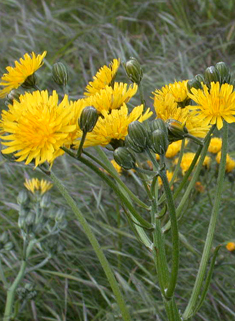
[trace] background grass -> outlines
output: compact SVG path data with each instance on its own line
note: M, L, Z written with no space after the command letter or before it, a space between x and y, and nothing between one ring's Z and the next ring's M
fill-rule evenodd
M229 64L234 74L235 66L234 53L235 19L235 2L212 0L141 1L121 0L106 1L96 0L77 1L73 0L42 1L32 0L19 1L13 0L0 0L1 9L0 14L0 71L27 52L34 51L38 53L48 50L44 68L38 71L41 88L58 89L51 79L50 70L53 63L60 60L67 64L69 72L69 92L72 99L81 97L85 86L100 66L109 63L113 58L120 57L123 62L131 56L138 58L144 67L143 84L148 105L152 106L151 92L165 84L177 80L187 79L204 70L208 66L222 60ZM69 189L92 226L115 272L131 311L133 320L165 320L165 316L151 254L137 242L134 235L128 226L123 213L111 191L98 180L96 176L79 164L75 164L64 156L55 162L54 169ZM78 223L58 193L54 188L51 193L54 205L65 207L67 211L68 225L58 238L63 250L40 270L27 275L25 282L34 282L37 293L37 298L27 303L18 320L68 320L120 320L118 310L99 263L92 250ZM189 203L184 219L180 222L180 230L187 240L181 247L180 278L177 289L177 300L183 311L191 292L206 234L211 206L209 195L204 192L201 196L192 194L191 198L201 197L196 203ZM22 189L24 177L43 176L30 168L5 162L2 158L0 172L0 232L8 229L16 248L5 260L7 276L13 278L19 266L21 242L17 225L17 212L14 205L18 192ZM234 302L235 298L235 256L222 249L216 265L210 290L205 303L194 320L235 320ZM214 244L235 238L234 198L233 185L227 181ZM44 255L36 248L30 263L37 264ZM231 126L229 149L234 156L235 133ZM0 288L0 313L4 312L5 292ZM123 69L118 76L120 81L126 79ZM132 188L137 193L138 189L132 180ZM215 182L209 190L212 196L215 186ZM189 244L197 251L189 251ZM124 177L125 182L130 181L131 177Z

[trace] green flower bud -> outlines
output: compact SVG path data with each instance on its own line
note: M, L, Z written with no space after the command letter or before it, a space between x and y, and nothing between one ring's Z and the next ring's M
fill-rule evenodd
M86 133L89 132L91 132L95 126L98 119L98 114L97 110L93 107L91 106L87 106L89 107L85 107L82 112L79 121L79 126L82 131Z
M133 141L128 134L125 138L125 146L131 149L135 152L138 153L142 153L144 150L144 148L138 147Z
M66 86L68 82L68 74L66 66L61 62L56 62L52 67L52 72L53 80L60 86Z
M138 121L134 121L128 125L128 133L133 143L134 144L138 147L144 149L147 147L147 141L148 133L146 129L143 124Z
M154 153L156 153L160 155L164 155L166 152L169 144L167 135L166 134L163 130L159 129L157 129L151 133L150 140L151 144L150 148L152 149Z
M44 195L43 195L40 201L40 207L43 208L47 209L50 208L51 204L51 199L50 195L46 194Z
M127 170L134 168L135 168L135 159L133 155L129 152L127 148L123 147L120 147L116 149L113 154L114 158L114 159L118 165L119 165L123 168Z
M7 231L4 231L0 236L0 243L5 244L7 243L9 239L9 235L8 235Z
M143 71L141 67L141 66L136 58L132 57L131 57L129 61L127 61L124 65L124 67L126 71L126 73L129 78L133 83L137 83L139 85L142 79L143 75Z
M228 66L227 64L223 62L220 62L216 64L215 67L217 70L220 76L220 84L229 83L230 83L231 77L230 71Z
M176 141L181 140L185 137L187 136L188 132L187 128L180 122L176 120L172 119L168 119L166 123L168 130L168 138L170 143Z
M168 131L165 123L162 119L158 118L159 119L156 119L152 121L149 122L150 131L152 132L158 129L160 129L167 135L168 135Z
M19 192L17 199L17 203L22 206L26 206L29 202L29 197L28 192L27 192L24 190L23 190Z
M193 88L198 89L202 89L202 85L201 84L197 79L193 78L194 79L190 79L187 83L187 88L190 93L191 93L191 89Z
M4 250L7 251L11 251L13 249L14 245L11 241L9 242L7 242L4 246Z
M19 100L19 96L21 95L20 91L16 89L13 89L7 96L7 101L9 104L13 104L13 101L16 100L18 101Z
M203 75L201 74L197 74L194 78L200 82L201 83L205 83L205 80Z
M23 84L21 86L26 89L35 88L36 86L37 78L35 73L31 75L27 77L27 78Z
M205 71L204 76L206 84L210 87L210 83L213 82L220 82L220 76L218 70L213 66L208 67Z

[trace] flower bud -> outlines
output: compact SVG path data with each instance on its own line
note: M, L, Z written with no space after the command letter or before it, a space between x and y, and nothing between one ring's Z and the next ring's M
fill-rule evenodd
M209 66L211 67L208 67L205 71L204 75L205 81L208 86L210 86L211 81L212 82L216 82L215 83L220 81L220 76L218 70L213 66Z
M197 74L194 78L200 82L201 83L205 83L205 80L203 75L201 74Z
M157 129L151 133L150 140L151 144L150 148L152 149L154 153L156 153L160 155L164 155L166 152L169 144L167 135L165 134L163 130L159 129Z
M145 149L147 145L147 140L148 134L143 124L138 121L134 121L128 125L128 133L133 143L134 144L138 147L144 149Z
M27 205L29 201L29 197L27 192L23 190L19 192L17 199L17 203L20 205L25 206Z
M98 114L97 110L93 107L91 106L87 106L89 107L85 107L82 112L79 121L79 126L82 131L86 133L89 132L91 132L95 126L98 119Z
M138 153L142 153L144 150L144 148L138 147L133 141L128 134L125 138L125 145L126 147L131 149L135 152Z
M131 169L135 167L135 159L133 155L129 152L127 148L123 147L120 147L116 149L113 154L114 158L114 159L118 165L119 165L123 168L127 170Z
M136 58L132 57L131 56L130 60L125 63L124 66L127 75L132 82L137 84L139 85L142 79L143 75L143 71L141 66Z
M176 120L172 119L168 119L166 123L167 124L168 132L168 138L170 143L176 141L181 140L185 137L187 136L188 132L187 128L180 122Z
M231 77L230 71L229 68L226 63L222 62L220 62L216 64L215 67L217 70L220 76L220 84L229 83L230 83Z
M54 81L60 86L66 86L68 82L68 74L66 66L61 62L56 62L52 67L52 76Z
M198 89L202 89L202 86L200 82L195 78L191 79L187 82L187 88L190 93L191 93L191 89L193 88Z
M168 135L168 131L165 123L162 119L158 118L159 119L156 119L152 121L149 122L150 131L152 132L158 129L160 129L167 135Z
M7 243L9 239L9 235L8 235L7 231L4 231L0 236L0 243L5 244Z
M37 80L36 74L34 72L33 74L27 77L25 81L21 86L26 89L35 88Z

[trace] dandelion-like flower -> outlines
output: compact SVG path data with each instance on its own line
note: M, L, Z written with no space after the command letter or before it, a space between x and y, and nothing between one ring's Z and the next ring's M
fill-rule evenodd
M152 113L149 108L143 115L144 106L142 105L138 106L133 109L129 115L128 113L128 109L125 103L120 109L114 109L109 113L106 111L103 112L103 117L99 117L99 118L92 132L87 134L87 137L85 142L84 147L99 145L104 146L108 145L112 140L124 140L128 133L128 125L132 122L136 120L142 122L150 117ZM79 145L79 141L74 141L74 145Z
M219 151L220 153L220 151L222 147L222 139L217 137L213 137L210 142L208 149L209 152L215 154L217 154Z
M235 167L235 160L232 158L231 157L228 153L226 156L226 165L225 169L227 173L230 173ZM219 152L216 157L216 161L219 165L220 164L221 158L221 152Z
M46 55L47 51L44 51L40 56L40 54L36 56L37 55L33 52L32 51L31 56L27 53L25 54L23 58L20 58L20 62L16 61L15 62L15 67L8 66L6 69L8 73L5 73L1 78L1 80L0 85L6 87L1 90L0 91L0 98L4 98L12 89L16 89L23 84L30 75L31 75L43 65L43 59Z
M194 158L195 154L196 153L188 152L186 153L184 153L182 159L180 166L182 170L183 175L189 168ZM177 158L176 163L178 160Z
M232 252L235 251L235 243L234 242L231 242L227 243L226 247L228 251Z
M172 84L167 85L163 87L159 90L156 90L153 94L155 95L156 99L157 100L163 98L167 95L170 94L172 95L174 100L176 103L180 103L184 101L188 98L188 94L187 85L188 80L185 80L181 82L176 82L176 81Z
M26 179L24 185L28 190L34 194L37 192L38 192L42 195L44 194L52 188L53 184L50 182L46 180L40 180L36 178L32 178L34 179Z
M159 96L155 95L154 100L154 105L157 116L165 121L169 119L174 119L181 122L187 129L190 134L197 137L204 138L209 130L210 126L203 124L203 120L197 115L191 111L190 107L188 106L184 108L178 107L177 103L174 98L169 92L164 96Z
M102 89L106 87L106 85L110 86L114 79L116 75L118 69L120 65L120 59L113 59L113 60L109 66L109 67L105 65L99 69L99 70L93 78L93 81L89 82L85 89L84 95L87 96L91 96L93 95Z
M120 108L123 104L123 103L127 103L136 93L138 88L139 87L135 84L129 86L125 83L114 83L114 87L107 86L103 89L86 99L88 104L96 108L101 114L103 110L108 111L114 109Z
M69 104L67 95L65 96L61 103L58 103L58 95L54 90L52 95L48 96L48 91L35 91L32 93L27 93L19 97L19 101L14 100L13 104L9 106L9 110L2 112L1 129L9 135L3 136L0 138L6 142L1 143L8 147L2 150L3 154L13 153L18 162L23 161L28 165L33 159L35 162L35 167L47 161L47 162L52 163L54 159L64 153L60 148L66 141L69 134L76 130L76 125L72 123L74 118L74 113Z
M203 125L215 124L219 130L223 127L223 120L229 123L235 122L235 92L233 92L233 86L226 83L220 86L219 82L215 83L212 81L210 91L206 85L203 85L203 89L198 89L192 88L191 91L193 93L188 96L198 104L195 106L191 106L191 109L195 111L198 115L199 119L203 121Z

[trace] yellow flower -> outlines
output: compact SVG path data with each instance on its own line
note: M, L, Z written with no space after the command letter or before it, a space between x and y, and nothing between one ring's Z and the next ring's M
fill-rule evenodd
M93 78L93 81L89 83L86 87L84 94L86 96L91 96L95 94L102 89L106 87L106 85L110 86L110 85L114 79L120 64L120 59L113 59L113 60L109 66L109 67L105 65L99 69L99 70Z
M210 144L208 150L210 152L214 154L216 154L221 150L222 146L222 139L217 137L213 137L210 142Z
M231 172L235 167L235 160L231 158L229 154L227 154L226 157L226 168L225 168L227 173ZM221 158L221 152L219 152L216 157L216 161L219 165Z
M227 250L231 252L235 250L235 243L233 242L229 242L226 246Z
M84 147L99 145L104 146L108 145L112 140L124 140L126 135L128 134L127 130L130 123L136 120L142 122L150 117L152 113L149 108L143 115L143 109L144 109L143 105L138 106L133 109L128 116L128 109L125 103L120 109L114 109L109 113L106 111L103 112L103 117L99 117L97 123L92 132L87 134L87 137L85 142ZM75 141L74 144L79 146L79 141Z
M194 158L195 154L196 153L188 152L186 153L184 153L180 166L182 170L183 175L189 168ZM176 161L177 163L177 160Z
M180 122L185 125L190 134L201 138L205 137L206 133L207 133L210 127L207 125L203 125L203 121L195 113L191 111L190 107L188 106L184 108L177 107L177 104L173 96L169 93L164 96L159 96L155 95L154 100L154 105L157 116L165 121L169 119L174 119Z
M25 183L24 184L25 187L34 194L38 191L42 195L48 191L52 188L53 184L48 181L41 179L43 180L36 179L38 178L36 178L30 179L26 179Z
M170 182L173 176L173 172L167 170L166 175L169 182ZM163 183L162 182L161 178L159 176L158 178L158 183L160 187L161 187Z
M161 88L161 90L157 90L153 93L156 97L156 99L159 99L160 97L164 97L169 94L171 94L173 97L175 102L179 103L184 101L188 98L188 94L187 85L188 80L187 80L180 82L176 82L176 81L172 84L167 85Z
M203 162L203 166L204 166L208 169L210 166L211 162L211 158L208 156L206 156Z
M180 150L181 149L182 141L177 141L175 142L174 142L169 145L165 155L168 158L172 158L177 155L177 154Z
M20 157L16 160L20 162L25 160L25 164L29 164L33 159L35 162L35 167L47 161L51 164L55 158L63 154L63 152L60 148L65 142L69 134L75 130L76 130L76 125L71 123L75 112L70 108L67 95L65 96L62 102L58 104L58 95L54 90L52 96L49 96L47 91L35 91L32 93L28 93L20 96L19 101L14 100L13 105L9 105L9 110L2 113L1 127L5 133L9 134L5 136L1 136L1 140L8 141L1 144L9 146L1 152L5 154L13 153L15 157Z
M28 77L29 76L31 75L43 65L43 61L42 61L45 56L47 52L45 51L40 55L36 56L34 52L31 53L31 57L27 52L24 56L24 58L20 58L20 62L16 61L15 62L15 67L8 66L6 69L7 69L8 73L6 73L2 76L1 80L0 85L5 87L4 89L0 90L0 98L4 98L12 89L16 89L24 83Z
M223 126L223 120L229 123L235 122L235 117L232 115L235 115L235 92L233 92L233 86L226 83L220 86L219 82L215 83L212 81L210 91L206 85L203 85L203 89L198 89L192 88L191 91L193 93L188 96L198 104L197 106L191 106L191 109L196 111L194 112L198 114L199 119L203 121L203 125L216 124L219 131Z
M127 89L127 84L121 83L114 83L114 87L106 86L98 92L92 96L88 98L89 105L95 107L98 111L102 113L103 110L109 111L110 110L119 108L124 104L122 103L127 103L131 98L133 96L136 94L138 87L136 84L131 85Z

